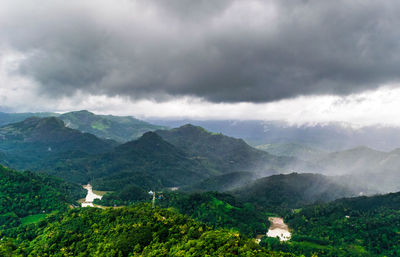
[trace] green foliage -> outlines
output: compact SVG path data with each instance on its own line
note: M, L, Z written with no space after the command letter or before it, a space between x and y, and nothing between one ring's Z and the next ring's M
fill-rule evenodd
M279 169L288 164L293 159L286 157L277 157L251 147L243 140L209 132L200 127L189 124L170 130L156 131L163 139L183 150L193 158L198 160L208 167L215 171L215 175L239 171L264 171L275 168Z
M189 215L195 219L217 228L224 228L235 229L248 236L253 237L258 234L264 234L269 226L269 222L263 212L255 208L252 204L239 202L232 196L228 194L223 194L215 192L199 193L186 194L177 192L170 192L172 193L165 194L163 199L158 202L161 206L168 207L173 207L181 213Z
M139 139L119 146L112 152L98 156L86 164L90 166L90 171L89 176L94 178L91 182L94 187L99 190L114 191L118 191L123 189L128 185L134 185L142 188L146 190L151 190L190 184L207 176L207 168L203 166L196 160L192 160L182 151L164 140L159 136L152 132L147 132Z
M133 185L130 185L126 186L121 190L114 192L108 193L103 196L101 200L97 199L95 201L96 204L107 206L112 206L131 205L139 201L143 201L150 200L152 196L147 193L149 192L145 190L140 187Z
M93 208L74 209L62 214L53 215L34 228L35 234L31 241L23 240L14 242L8 239L0 241L0 251L16 255L20 253L31 256L238 256L293 256L295 255L273 252L269 251L260 247L252 240L242 236L236 232L224 230L214 230L185 216L166 209L157 208L153 209L148 205L138 205L128 208L108 209L104 210Z
M40 217L30 215L42 215L58 210L66 210L69 204L73 203L78 199L84 196L85 192L80 186L65 182L48 176L26 172L22 173L11 170L0 165L0 230L16 227L22 223L28 223L38 219Z
M318 204L302 208L300 212L288 214L286 218L288 225L292 228L293 235L292 242L272 246L271 244L265 243L270 246L268 249L280 250L309 256L313 253L317 253L322 256L400 256L400 250L399 244L400 240L400 193L379 196L351 198L338 200L327 204Z
M93 134L101 138L110 139L120 142L127 142L138 138L146 132L155 130L164 129L164 127L151 124L147 122L128 116L97 115L84 110L80 111L66 113L59 116L69 127Z
M24 225L35 223L36 223L44 219L47 215L48 214L33 214L35 215L30 215L23 218L21 218L21 224Z

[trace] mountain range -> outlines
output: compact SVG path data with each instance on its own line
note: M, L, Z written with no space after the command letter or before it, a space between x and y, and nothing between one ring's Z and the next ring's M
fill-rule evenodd
M108 130L103 127L105 120L113 120L109 116L101 117L84 111L68 113L69 121L62 120L64 114L47 117L28 117L21 121L6 124L0 127L0 163L15 168L34 171L18 172L0 165L0 255L13 254L49 255L64 251L73 254L78 252L91 254L111 249L116 253L126 256L133 252L144 254L150 253L156 256L167 248L174 253L186 250L193 253L193 241L200 243L195 252L208 254L216 249L212 247L205 251L203 247L217 244L222 254L227 252L226 238L230 239L229 252L234 255L238 250L278 256L311 256L316 253L321 256L396 256L400 223L398 218L399 204L398 194L353 198L359 195L399 191L399 178L400 150L380 151L363 146L339 151L329 151L298 143L270 143L254 148L244 140L209 131L199 126L188 124L170 130L153 127L135 139L124 142L110 139ZM251 240L236 241L240 234L252 237L265 233L270 224L268 217L279 216L287 221L293 234L292 239L287 243L271 238L263 238L259 244L265 248L260 248ZM85 195L80 184L92 183L94 189L107 191L103 198L95 203L106 206L131 205L135 207L120 207L103 210L86 210L77 208L75 201ZM156 207L138 203L150 200L149 189L157 192ZM96 128L108 133L94 135L84 126L100 121ZM122 124L120 119L116 119L119 124L131 135L132 123ZM70 116L75 117L82 126L72 128L73 120ZM180 216L176 212L186 214L202 223L196 223L187 216ZM178 235L184 246L177 242ZM266 248L276 252L264 252ZM130 229L123 224L130 224Z
M216 133L222 133L229 136L243 139L249 144L254 147L269 144L295 144L322 150L327 152L340 151L360 146L364 146L383 151L392 151L400 146L400 127L392 126L372 126L356 127L351 124L334 122L327 123L307 124L290 124L284 121L242 120L200 120L184 119L178 120L148 119L149 122L169 127L178 127L188 123L205 128L209 131Z
M34 117L44 118L45 117L56 117L63 121L67 127L78 130L85 133L90 133L98 137L112 140L123 143L131 140L136 139L146 132L162 129L166 127L151 124L147 122L128 116L98 115L85 110L81 111L75 111L62 114L48 112L38 113L4 113L0 112L0 126L2 126L13 123L21 122L27 118Z

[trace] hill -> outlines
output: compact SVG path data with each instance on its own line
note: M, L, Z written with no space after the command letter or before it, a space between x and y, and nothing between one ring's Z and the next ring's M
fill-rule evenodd
M133 185L148 189L158 189L166 187L173 187L191 184L209 176L210 174L209 169L196 160L191 158L183 151L171 144L165 141L154 132L147 132L142 137L137 140L126 143L117 147L111 152L96 156L87 164L89 167L89 175L92 179L93 186L101 190L121 190L124 186Z
M389 194L373 196L341 199L330 203L314 205L302 208L299 212L291 213L286 216L286 220L293 232L292 243L273 244L269 249L278 249L308 256L314 253L323 256L400 256L400 249L398 243L400 240L400 218L399 214L400 208L400 193L393 193Z
M349 179L358 184L362 184L364 188L367 188L369 193L380 192L380 193L395 192L400 190L400 178L398 175L398 168L400 165L400 152L396 150L389 152L378 151L367 147L358 147L352 149L324 154L320 157L308 160L316 165L310 171L316 172L329 175L347 175Z
M152 124L135 118L131 116L98 115L83 109L82 111L75 111L62 114L48 112L30 113L8 113L0 112L0 127L8 124L20 122L28 118L35 117L41 118L50 117L57 117L62 120L63 120L67 127L78 130L84 133L90 133L104 139L111 139L122 143L136 139L146 132L163 129L167 127Z
M170 127L178 127L188 123L203 127L211 132L222 133L229 136L243 139L252 146L256 146L268 144L289 144L293 143L302 145L327 151L340 151L356 147L362 145L372 148L384 151L390 151L400 146L400 128L396 126L373 126L353 128L351 124L341 123L328 123L306 124L302 125L296 124L292 124L282 121L244 120L163 120L152 119L151 122Z
M198 160L214 170L215 175L240 171L250 171L260 173L264 175L276 173L276 170L283 170L294 160L288 157L277 157L251 147L247 144L243 140L225 136L221 134L211 133L200 127L188 124L181 127L169 130L156 131L163 139L181 149L190 155L194 159Z
M293 256L293 255L269 251L260 247L252 240L244 237L235 231L219 230L213 230L207 226L170 210L157 208L152 210L148 205L139 205L134 207L104 210L93 208L75 209L61 215L56 215L42 222L41 226L29 231L33 235L31 240L18 240L8 239L0 241L0 250L9 255L50 256L165 256L268 256L274 257ZM20 238L27 238L21 234Z
M163 129L166 127L154 125L144 121L128 116L99 115L97 115L85 110L80 111L70 112L58 116L62 120L63 120L67 127L96 135L97 137L114 140L118 142L127 142L138 138L144 134L145 132Z
M68 166L72 162L76 162L76 157L80 158L89 154L96 154L111 151L116 144L114 141L100 139L93 135L88 133L83 133L79 131L65 127L63 121L54 117L42 118L32 117L20 122L6 125L0 128L0 163L4 164L13 168L24 170L26 169L38 171L45 171L76 182L76 180L69 178L69 170L64 169L68 174L63 174L57 171L57 166Z
M100 139L93 135L88 133L83 133L77 130L66 127L63 121L55 117L40 118L36 117L30 117L21 122L6 125L0 128L0 149L4 151L29 150L34 150L37 152L64 152L74 150L78 150L89 153L98 153L108 151L116 144L111 141L107 141Z
M68 209L68 204L73 204L79 199L84 197L85 191L79 185L68 183L58 179L44 175L36 174L29 172L19 172L12 170L0 165L0 231L4 231L11 228L16 227L29 217L37 217L44 216L54 211L64 211Z
M298 208L302 206L316 202L325 202L334 200L339 198L357 195L356 191L344 185L337 180L320 174L306 174L291 173L293 174L282 175L275 175L259 179L249 185L243 187L232 191L233 195L242 201L254 203L265 208L277 209L294 208Z

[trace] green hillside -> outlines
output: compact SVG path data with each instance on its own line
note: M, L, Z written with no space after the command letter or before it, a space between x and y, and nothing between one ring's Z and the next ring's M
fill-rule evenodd
M111 139L120 142L127 142L138 138L146 132L155 130L164 129L164 127L151 124L147 122L128 116L99 115L97 115L85 110L80 111L70 112L58 116L62 120L63 120L68 127L95 135L100 138Z
M113 151L96 157L88 163L90 167L89 175L92 179L92 183L94 187L100 190L120 190L129 185L134 185L149 189L160 189L166 187L175 187L190 184L209 176L209 170L196 160L191 159L185 152L165 141L159 136L152 132L147 132L139 139L119 146Z
M33 236L31 240L24 239L24 235L17 240L3 238L0 244L0 254L6 255L39 256L269 256L274 257L294 255L268 251L259 246L252 240L244 237L235 231L221 230L214 230L203 224L170 210L157 208L152 210L148 205L139 205L135 207L103 210L94 208L75 209L60 215L55 215L44 221L39 226L30 229Z
M215 175L240 171L253 171L260 172L267 174L275 173L274 169L283 169L294 160L288 157L279 157L271 155L265 152L251 147L242 140L222 135L209 132L200 127L188 124L181 127L169 130L156 131L163 139L174 145L189 154L192 158L200 161L215 170Z
M305 174L291 173L293 174L282 175L275 175L259 179L248 185L233 191L232 192L237 198L244 202L249 202L254 203L265 208L276 209L275 211L282 209L287 209L298 208L305 205L320 201L323 202L331 201L339 198L353 196L357 194L352 189L343 185L335 179L319 174Z
M314 205L302 208L299 212L288 214L286 220L292 229L293 235L292 242L279 244L269 242L266 240L265 244L269 244L269 249L278 249L308 256L315 252L320 256L400 256L400 193L394 193L390 194L369 197L362 197L342 199L330 203Z
M43 175L36 174L29 172L19 172L12 170L0 165L0 231L14 227L22 223L29 223L38 219L41 215L45 215L54 211L64 211L68 209L68 204L74 204L79 199L85 196L85 190L78 185L65 182L61 180Z
M0 127L0 149L4 151L34 151L38 153L45 153L64 152L74 150L78 150L89 153L98 153L111 150L115 143L98 138L92 134L79 132L80 131L65 127L64 122L56 117L41 118L33 117L32 118L28 118L21 122L11 124Z

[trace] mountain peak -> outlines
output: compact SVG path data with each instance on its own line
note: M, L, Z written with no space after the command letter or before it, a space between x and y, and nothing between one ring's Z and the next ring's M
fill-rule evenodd
M87 110L79 110L81 111L76 111L65 113L66 115L70 114L69 115L73 114L71 115L86 116L94 116L95 114Z
M144 133L138 140L138 141L142 140L140 141L163 141L163 140L159 135L154 132L149 131L149 132Z
M198 126L197 126L190 124L186 124L182 126L174 129L172 130L177 131L182 133L197 134L211 134L209 135L213 134L202 127Z

